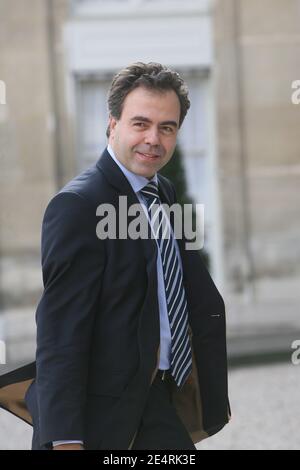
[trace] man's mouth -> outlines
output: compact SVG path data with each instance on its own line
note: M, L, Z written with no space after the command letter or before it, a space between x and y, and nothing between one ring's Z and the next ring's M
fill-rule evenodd
M160 157L158 156L160 155L154 154L143 153L136 151L138 152L136 152L138 156L142 159L146 161L152 161Z

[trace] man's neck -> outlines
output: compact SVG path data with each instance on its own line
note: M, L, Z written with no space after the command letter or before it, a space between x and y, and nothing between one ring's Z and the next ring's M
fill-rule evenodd
M108 152L116 158L120 164L124 166L128 171L134 174L131 170L126 167L122 161L118 158L117 154L113 148L110 142L108 142L107 148ZM147 176L145 176L146 179L150 181L155 177L156 173L155 174L149 177ZM138 174L137 176L139 176Z

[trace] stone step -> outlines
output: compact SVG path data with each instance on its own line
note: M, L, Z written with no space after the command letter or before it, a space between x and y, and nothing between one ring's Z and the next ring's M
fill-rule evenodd
M0 312L0 340L5 341L6 351L6 364L12 363L12 364L21 362L23 363L32 361L35 357L36 339L35 308L31 307L29 308L15 309L11 309Z
M9 257L7 256L0 260L0 288L1 308L22 308L33 305L36 305L41 295L43 289L42 274L40 262L40 257L36 255L21 255L23 256Z

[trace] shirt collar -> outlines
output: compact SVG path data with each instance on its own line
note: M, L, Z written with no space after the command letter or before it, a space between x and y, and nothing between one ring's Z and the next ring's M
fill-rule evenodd
M129 182L133 189L135 193L139 192L142 188L146 186L150 181L155 183L158 184L158 180L157 175L156 173L151 180L141 175L138 175L132 172L125 167L117 158L110 144L108 144L107 149L107 150L112 158L119 167Z

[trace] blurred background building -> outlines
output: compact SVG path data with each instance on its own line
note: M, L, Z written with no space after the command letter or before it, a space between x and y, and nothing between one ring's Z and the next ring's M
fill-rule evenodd
M134 61L158 61L175 68L189 84L192 106L179 136L190 195L196 202L205 204L206 249L209 253L213 278L224 296L227 306L230 361L278 354L290 358L292 340L300 338L299 302L300 298L300 149L299 128L300 106L292 103L292 82L300 78L300 0L0 0L0 79L6 86L6 104L0 104L0 339L6 339L7 363L26 362L34 357L34 314L42 289L40 261L40 233L43 214L49 200L70 178L97 160L106 144L105 132L107 124L106 94L114 72Z
M158 61L175 68L189 84L192 105L179 137L190 196L197 202L205 204L205 249L209 255L212 276L224 296L227 308L228 346L231 369L229 385L234 418L232 425L199 448L299 448L298 429L300 365L291 364L292 342L300 338L299 306L300 302L300 147L299 130L300 106L292 102L293 82L300 79L300 0L0 0L0 338L3 362L3 340L6 345L6 365L0 365L0 373L35 358L35 310L42 291L42 276L40 264L40 238L42 217L50 198L73 176L97 160L106 144L105 133L107 122L106 95L112 76L121 68L134 61ZM28 448L30 444L30 429L1 410L0 448ZM284 362L269 366L269 360ZM250 362L255 368L244 368Z

